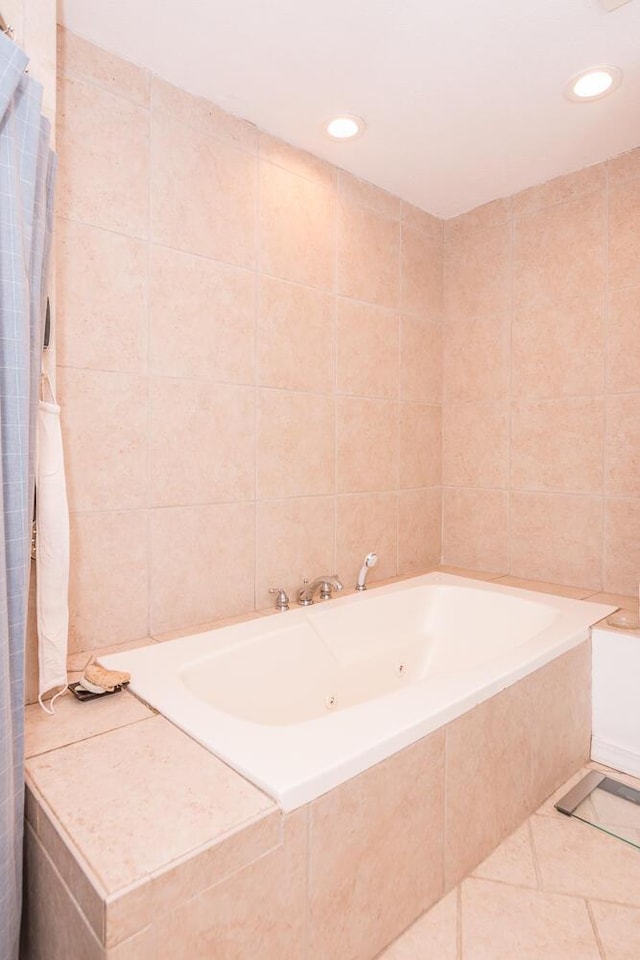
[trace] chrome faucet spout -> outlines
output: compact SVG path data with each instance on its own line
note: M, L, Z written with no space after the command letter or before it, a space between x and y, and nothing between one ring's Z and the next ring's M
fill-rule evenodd
M304 606L313 604L315 592L319 589L319 595L321 599L331 599L333 589L340 592L343 588L343 584L336 575L325 575L317 578L310 582L305 579L303 587L298 590L297 596L297 600L299 604Z

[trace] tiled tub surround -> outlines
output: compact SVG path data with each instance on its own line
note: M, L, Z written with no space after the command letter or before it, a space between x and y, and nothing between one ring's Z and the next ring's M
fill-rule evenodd
M338 571L345 584L354 584L363 555L375 548L380 558L371 580L420 570L440 560L442 222L284 143L62 30L59 47L58 336L59 386L72 519L71 651L83 651L260 609L269 604L268 587L282 585L292 594L303 578Z
M636 593L640 563L640 339L637 334L640 305L640 149L494 202L444 223L445 311L443 331L443 562L506 572L513 575L627 594Z
M131 690L290 811L318 797L443 726L589 638L590 626L614 611L612 607L434 572L267 619L263 618L101 658L105 667L131 672Z
M72 519L71 650L93 649L262 608L273 584L293 590L305 575L336 571L352 584L364 554L375 548L381 558L373 579L417 571L441 560L441 529L446 562L629 594L636 588L638 529L638 339L635 335L640 279L637 272L640 150L468 213L446 224L284 143L62 30L59 49L58 362Z
M438 730L291 814L285 814L266 796L128 693L84 706L64 697L54 718L45 717L37 707L28 707L28 755L26 960L241 960L370 960L432 904L454 887L588 758L590 734L590 642L585 642Z

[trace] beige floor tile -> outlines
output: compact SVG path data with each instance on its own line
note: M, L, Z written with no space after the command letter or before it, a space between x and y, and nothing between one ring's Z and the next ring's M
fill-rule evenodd
M466 960L600 960L600 955L585 902L579 899L515 887L486 880L472 879L465 880L462 886L462 957Z
M474 870L472 876L535 889L539 887L530 836L528 821L512 834Z
M98 734L153 716L153 712L128 692L124 691L117 695L81 703L69 692L60 697L54 705L55 714L51 717L36 704L27 706L25 713L25 756L29 758L80 740L85 740Z
M594 921L608 960L636 960L640 955L640 910L633 908L595 901L590 901L590 908Z
M458 960L457 937L457 905L458 889L456 888L422 916L403 934L396 940L379 956L378 960L437 960Z
M534 816L531 821L534 847L544 891L568 894L573 896L594 898L640 907L640 855L635 848L589 825L574 819L565 817L558 821L545 816Z

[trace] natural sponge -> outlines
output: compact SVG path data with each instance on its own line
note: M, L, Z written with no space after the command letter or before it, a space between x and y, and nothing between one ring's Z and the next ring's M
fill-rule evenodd
M105 668L97 662L90 662L85 668L80 684L84 689L97 694L107 693L112 692L130 682L130 673L123 671L109 670Z

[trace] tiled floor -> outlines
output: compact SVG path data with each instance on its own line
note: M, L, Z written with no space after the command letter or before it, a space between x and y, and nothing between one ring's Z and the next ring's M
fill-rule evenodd
M378 960L640 960L640 850L593 827L558 813L552 806L584 773L571 779L454 890L382 953ZM612 776L640 788L640 781L606 770ZM592 763L589 768L604 769Z

